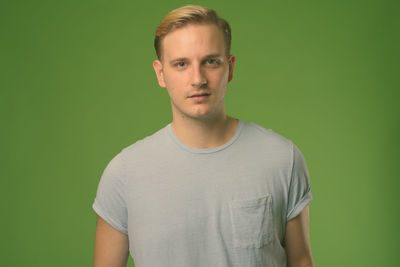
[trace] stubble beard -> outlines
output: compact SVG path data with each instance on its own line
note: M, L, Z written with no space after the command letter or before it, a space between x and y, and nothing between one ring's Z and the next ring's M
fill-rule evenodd
M221 118L225 116L225 112L224 99L223 97L213 108L208 109L204 112L202 111L203 107L201 107L199 111L196 107L190 107L194 109L189 110L185 110L180 107L177 105L171 100L171 104L173 113L173 118L185 120L204 121L202 122L217 120L218 120L220 116ZM200 105L204 105L202 104L197 104Z

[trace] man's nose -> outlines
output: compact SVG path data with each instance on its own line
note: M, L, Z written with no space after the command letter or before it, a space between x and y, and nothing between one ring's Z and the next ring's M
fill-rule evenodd
M193 66L192 75L192 86L197 87L201 87L208 83L207 82L206 76L204 72L204 71L201 66Z

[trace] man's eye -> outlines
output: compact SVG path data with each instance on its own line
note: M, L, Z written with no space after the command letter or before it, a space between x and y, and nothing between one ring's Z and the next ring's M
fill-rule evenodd
M185 62L178 62L176 65L179 67L184 67L185 66Z
M211 64L211 65L216 63L216 60L214 59L208 59L207 62L207 64Z

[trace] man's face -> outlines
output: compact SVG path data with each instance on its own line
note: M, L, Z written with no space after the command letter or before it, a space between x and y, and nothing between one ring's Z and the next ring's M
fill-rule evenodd
M174 118L178 116L195 119L209 119L218 118L221 114L225 114L224 99L227 85L232 79L235 58L232 54L228 59L226 53L226 46L223 34L215 25L209 24L190 24L186 26L175 30L166 35L162 41L162 62L155 60L153 64L160 86L166 88L169 94Z

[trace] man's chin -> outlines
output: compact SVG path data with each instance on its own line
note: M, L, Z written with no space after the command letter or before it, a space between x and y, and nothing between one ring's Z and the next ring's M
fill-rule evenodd
M219 113L214 111L216 110L209 107L211 106L206 105L198 105L197 107L190 109L190 108L185 110L183 109L178 109L176 106L176 113L178 116L192 120L205 121L212 121L219 118L218 114Z
M201 110L203 111L198 111L194 113L190 114L188 114L188 117L194 120L196 120L206 122L218 120L219 115L215 113L210 110Z

